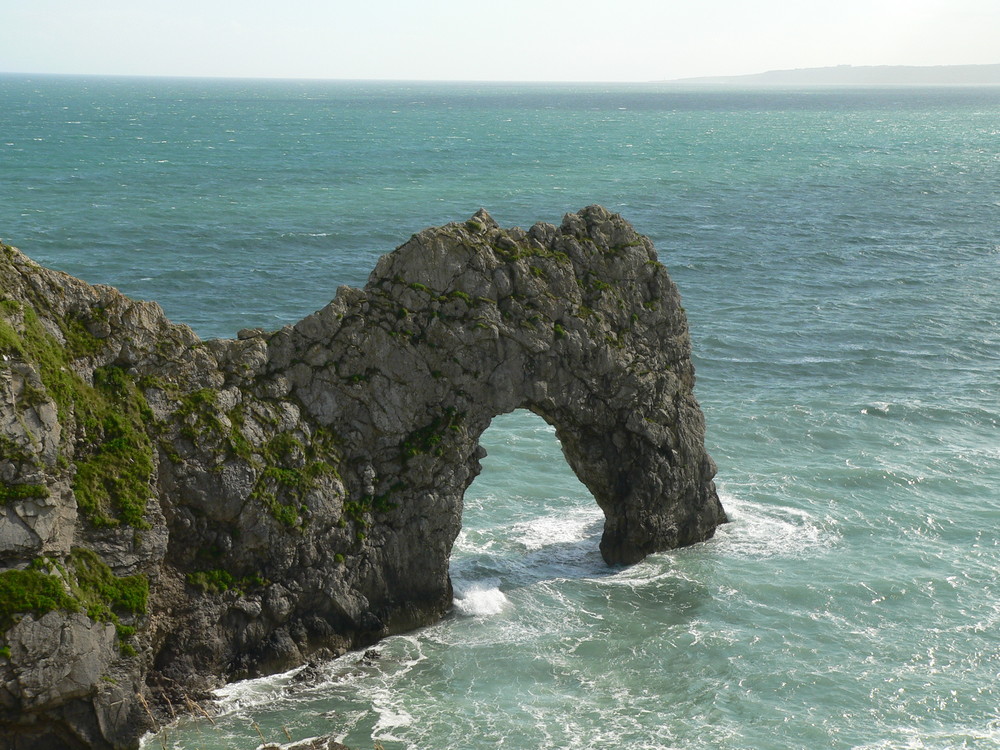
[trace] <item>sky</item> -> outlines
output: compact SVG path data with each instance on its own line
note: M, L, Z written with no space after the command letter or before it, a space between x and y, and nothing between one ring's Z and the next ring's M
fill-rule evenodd
M0 0L0 72L181 76L413 80L538 81L648 81L712 75L737 75L780 69L841 65L932 65L1000 63L1000 3L996 0L579 0L351 0Z

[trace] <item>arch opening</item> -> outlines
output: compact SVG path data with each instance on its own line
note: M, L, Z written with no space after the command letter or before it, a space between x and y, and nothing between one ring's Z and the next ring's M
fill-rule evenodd
M509 594L517 589L550 579L602 575L610 572L598 549L605 517L588 488L580 481L566 460L554 427L526 408L495 417L479 439L487 455L481 460L482 470L463 495L462 528L451 552L450 567L456 613L469 616L491 616L510 606Z

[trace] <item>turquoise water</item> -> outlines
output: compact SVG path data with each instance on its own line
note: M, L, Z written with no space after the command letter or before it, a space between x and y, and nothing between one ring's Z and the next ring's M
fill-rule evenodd
M504 226L526 226L596 202L619 212L652 238L682 292L693 336L698 385L723 501L733 520L708 543L611 571L599 559L600 511L566 466L552 431L528 413L499 417L483 438L490 455L470 491L452 562L456 610L440 624L381 643L376 661L354 654L321 666L310 682L291 674L230 686L222 692L221 717L182 721L147 740L147 748L239 748L333 731L357 748L581 748L718 748L1000 748L1000 387L1000 88L764 91L673 91L652 86L447 85L56 78L0 77L0 236L41 262L161 303L170 316L208 337L292 322L327 303L339 284L362 285L376 258L425 226L466 218L482 205Z

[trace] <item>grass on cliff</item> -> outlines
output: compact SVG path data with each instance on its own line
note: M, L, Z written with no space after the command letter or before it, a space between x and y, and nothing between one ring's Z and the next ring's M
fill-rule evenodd
M9 484L5 482L0 482L0 505L5 505L14 502L27 499L46 499L49 495L49 491L44 485L30 484Z
M17 615L31 613L39 616L55 609L70 611L78 611L79 607L74 599L68 594L62 581L55 576L32 569L25 570L7 570L0 574L0 631L6 631L15 623Z
M337 467L340 461L337 446L339 439L330 431L316 430L309 442L305 444L291 433L280 433L272 438L261 450L264 466L251 493L251 498L263 503L278 522L288 527L296 527L304 525L308 509L305 503L306 495L319 487L324 477L340 477Z
M98 527L116 526L123 523L138 528L147 527L143 517L151 492L150 483L154 469L153 450L145 426L151 422L152 414L141 392L123 369L111 366L96 368L91 385L73 367L73 361L98 353L104 343L88 332L82 319L68 317L58 322L65 342L63 346L46 328L33 307L13 300L3 300L0 306L0 349L0 353L13 354L36 366L45 391L34 396L37 401L47 396L55 403L60 424L71 440L75 437L73 457L76 468L73 487L79 507L89 522ZM44 497L37 486L13 485L0 492L7 502L25 497ZM20 317L21 334L13 324Z
M118 614L142 614L146 612L149 592L148 580L143 574L121 577L115 576L108 565L91 549L76 548L71 552L70 563L75 574L76 586L71 586L75 597L92 619L99 621L110 621L118 624Z
M339 438L332 431L320 428L315 429L309 440L305 442L289 432L278 433L261 446L252 446L244 433L245 417L242 406L238 405L224 412L219 405L218 390L205 388L180 396L173 418L180 426L180 435L204 450L212 445L220 466L224 457L235 457L246 461L259 472L249 498L263 504L274 519L286 527L297 528L305 524L307 509L305 502L306 495L320 486L323 477L339 477ZM208 583L211 589L225 590L218 580ZM195 583L204 588L204 579Z
M31 614L39 617L51 611L83 612L94 621L114 623L123 653L130 654L135 650L127 641L136 628L122 623L121 617L146 614L150 586L145 575L116 576L109 567L92 549L74 548L66 566L46 558L36 558L26 570L8 570L0 573L0 632L6 632L22 615Z
M439 457L444 455L444 447L442 443L448 431L460 431L465 414L452 407L447 407L428 424L411 432L404 440L400 448L401 458L404 464L411 458L423 454L432 454Z
M77 458L77 472L73 485L79 506L95 526L113 526L123 522L136 528L146 528L149 524L143 518L151 492L150 483L154 468L152 444L143 426L153 420L148 404L131 378L121 368L105 367L96 370L88 404L83 416L85 431L97 438L86 445L87 450L77 450L85 454Z
M181 396L174 418L181 425L180 435L203 448L209 441L215 441L224 453L248 460L252 458L252 448L240 429L243 419L238 409L231 410L227 417L230 423L228 427L223 423L218 402L218 391L210 388L203 388Z
M241 595L254 588L260 588L267 585L268 581L262 577L259 573L238 578L228 571L223 569L212 569L192 572L187 574L186 579L188 583L204 593L220 593L232 590Z

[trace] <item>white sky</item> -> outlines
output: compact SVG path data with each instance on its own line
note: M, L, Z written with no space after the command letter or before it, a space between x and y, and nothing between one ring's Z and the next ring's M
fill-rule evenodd
M554 81L643 81L707 75L732 75L776 69L838 65L932 65L1000 63L1000 2L994 0L499 0L489 3L473 0L365 0L349 3L335 0L0 0L0 72L368 79Z

